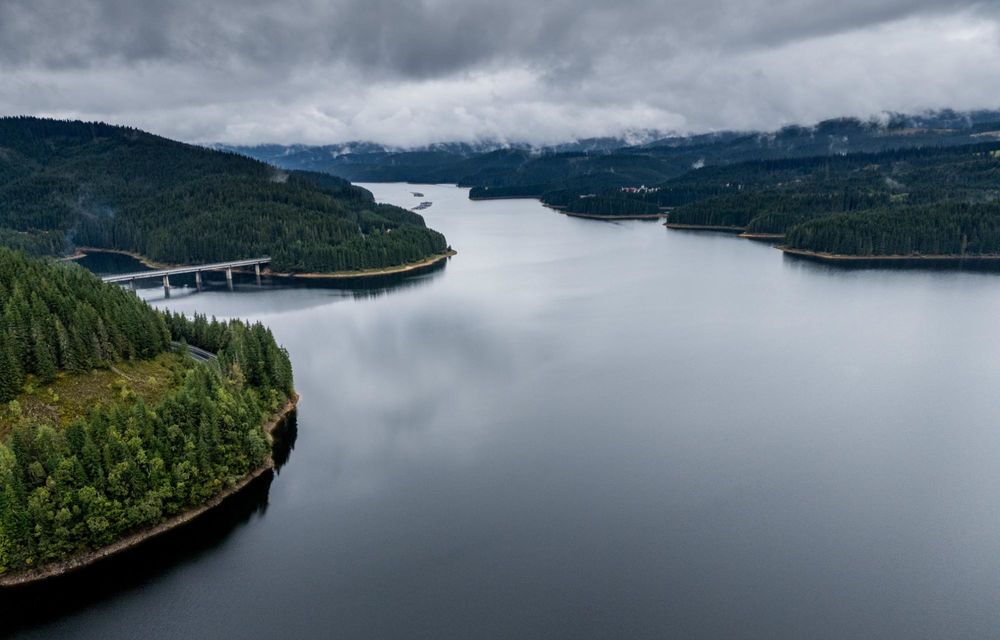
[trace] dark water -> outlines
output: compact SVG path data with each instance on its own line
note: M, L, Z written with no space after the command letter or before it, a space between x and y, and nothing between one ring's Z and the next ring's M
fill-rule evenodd
M277 478L226 524L189 534L206 540L164 563L144 558L95 574L89 598L67 586L45 601L49 623L24 629L24 637L650 638L675 637L985 638L1000 634L1000 275L954 271L842 270L786 259L769 246L724 235L671 232L652 222L604 223L563 217L527 200L468 202L464 190L421 185L427 218L460 252L445 268L376 290L241 286L191 295L181 288L167 304L175 309L261 319L291 351L301 402L294 448ZM372 185L378 198L409 206L417 205L409 185Z

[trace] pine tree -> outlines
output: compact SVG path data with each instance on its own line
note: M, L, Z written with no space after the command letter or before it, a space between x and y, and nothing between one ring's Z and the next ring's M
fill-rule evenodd
M40 323L45 321L45 319L39 319L39 323L35 324L32 329L34 372L42 382L46 383L55 379L56 371L56 359L52 348L52 344L47 340Z
M19 365L12 352L10 340L3 340L0 344L0 403L6 403L16 398L20 391L22 382L22 378Z

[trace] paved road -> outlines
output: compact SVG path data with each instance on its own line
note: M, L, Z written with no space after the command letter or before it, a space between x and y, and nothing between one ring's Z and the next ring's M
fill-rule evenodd
M190 345L187 345L188 352L193 359L200 362L205 362L216 359L218 355ZM170 343L173 350L178 351L182 349L185 345L176 341Z

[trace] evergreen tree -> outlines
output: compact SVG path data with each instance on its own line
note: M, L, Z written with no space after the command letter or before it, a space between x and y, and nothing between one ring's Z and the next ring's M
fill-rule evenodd
M10 342L7 340L0 341L0 403L5 403L15 399L20 391L22 384L21 374L19 365L12 351Z
M132 294L101 281L78 266L44 263L0 248L0 346L0 402L8 404L3 413L19 416L17 399L25 372L50 381L59 368L84 374L92 367L108 367L121 357L152 357L169 348L170 340L185 341L218 354L216 362L199 364L187 357L174 367L174 385L156 405L148 406L127 392L115 406L94 408L65 427L17 417L0 445L0 573L34 567L109 543L123 535L205 502L261 465L269 452L262 426L264 418L281 406L292 392L289 357L263 325L193 318L154 310Z

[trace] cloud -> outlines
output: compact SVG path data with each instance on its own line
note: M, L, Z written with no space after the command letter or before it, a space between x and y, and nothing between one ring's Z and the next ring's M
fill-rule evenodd
M903 0L821 2L817 0L575 0L510 0L504 3L481 0L286 0L282 2L219 0L204 2L109 0L0 0L0 111L98 119L129 124L190 141L327 143L361 138L406 146L434 141L494 138L544 143L644 129L685 132L730 128L766 128L836 116L949 107L997 107L1000 77L989 68L1000 52L1000 29L994 3Z

